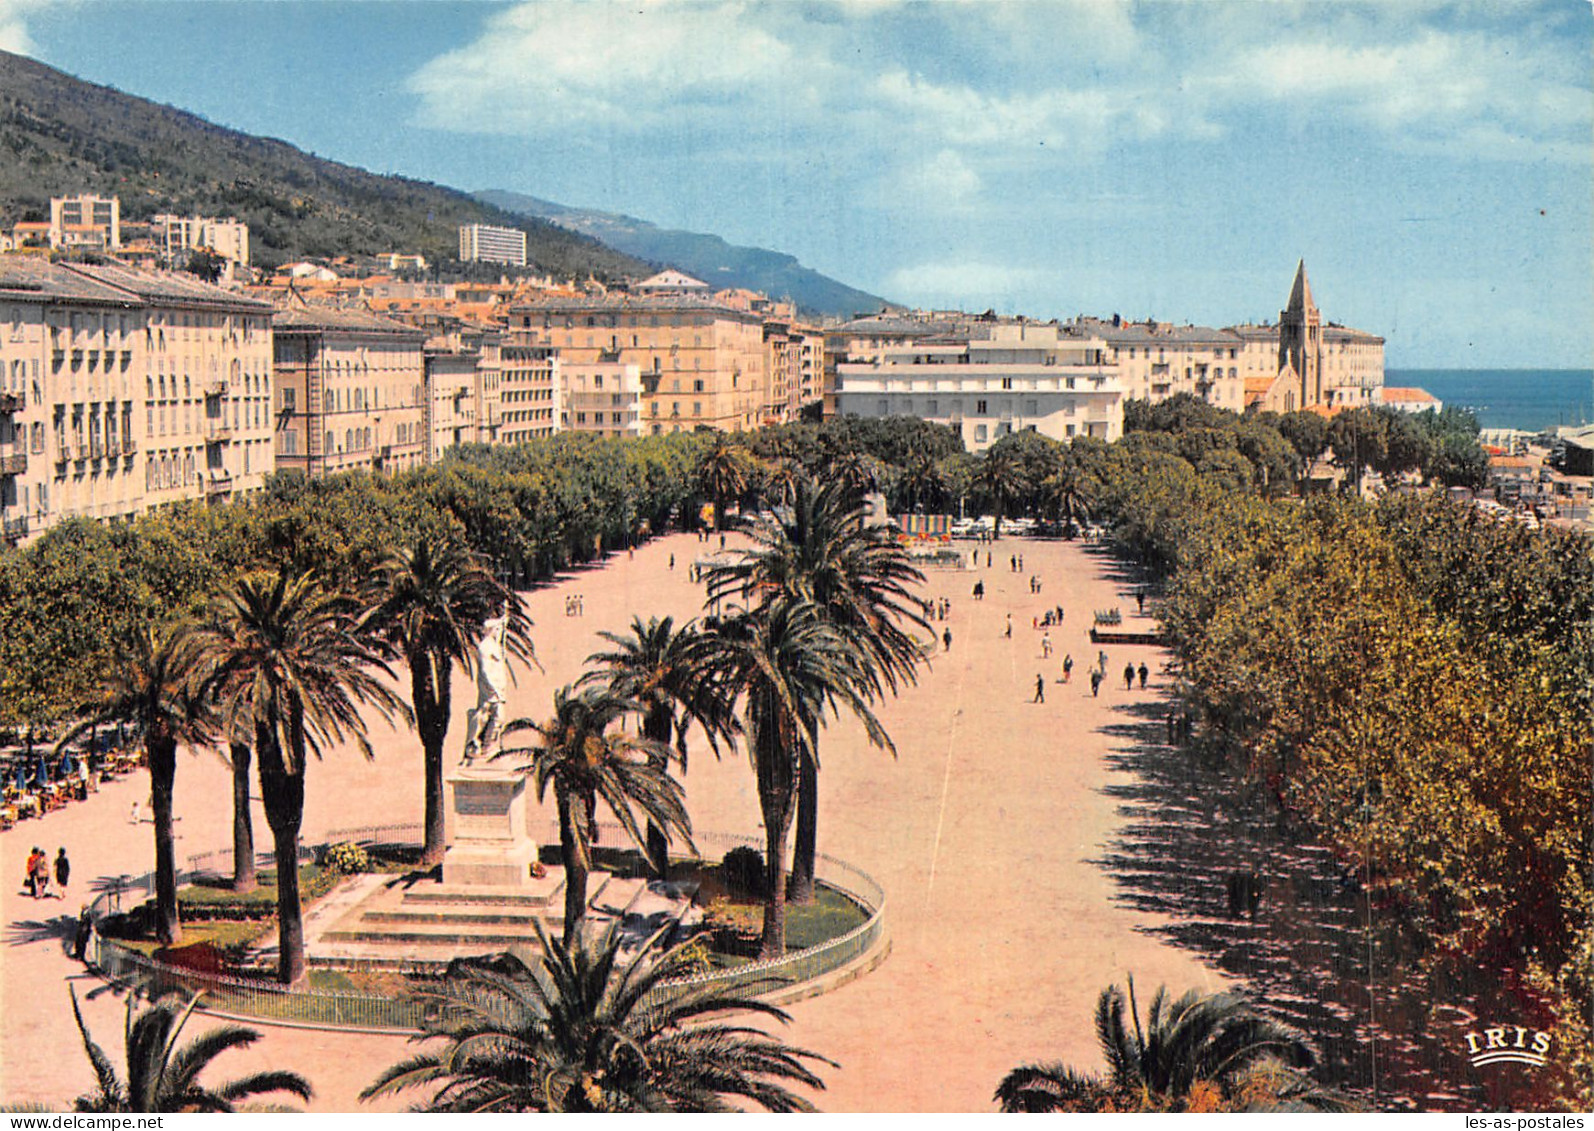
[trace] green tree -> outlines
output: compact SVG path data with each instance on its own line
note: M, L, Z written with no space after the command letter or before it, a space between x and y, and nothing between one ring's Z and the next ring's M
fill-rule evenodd
M645 713L643 705L604 686L591 684L578 690L566 686L555 693L553 717L541 722L523 718L505 725L505 737L531 731L536 741L529 747L502 749L500 759L528 759L525 772L532 778L540 801L552 785L558 813L562 861L566 871L563 940L572 946L585 922L597 799L601 798L635 844L647 851L648 840L635 815L633 805L662 830L679 832L690 845L691 829L681 786L659 764L662 757L666 765L670 748L647 738L621 734L616 725L627 715ZM653 858L653 867L662 868L666 862Z
M292 985L301 981L305 972L304 932L298 879L299 835L303 812L307 758L322 756L327 747L350 738L367 758L372 755L359 705L370 705L385 718L408 712L403 703L372 670L394 677L358 619L359 603L345 596L326 592L313 576L281 573L246 576L220 599L207 626L195 638L211 672L208 685L230 727L253 726L262 802L273 836L276 871L280 982Z
M209 745L215 738L213 720L201 691L202 660L188 629L174 626L146 626L119 648L115 660L103 676L97 693L77 709L78 722L59 740L58 749L94 726L113 720L131 722L141 731L150 775L156 862L156 933L161 942L170 946L182 938L177 900L173 808L177 749L181 746Z
M479 557L447 536L423 533L409 546L393 551L380 567L369 601L367 628L402 657L411 675L411 705L423 748L425 785L423 866L441 863L444 850L444 744L450 720L453 665L459 664L468 678L473 675L477 649L488 621L499 615L508 617L504 643L509 656L535 662L527 618L518 595L499 583Z
M589 655L586 663L600 666L584 675L578 684L603 683L618 697L635 701L641 708L641 735L655 744L648 752L651 763L661 774L667 772L671 742L684 773L687 766L687 735L690 725L698 725L717 754L719 737L732 737L736 723L725 702L722 689L713 685L701 668L703 644L695 622L689 622L677 630L672 617L642 619L634 616L628 634L599 633L614 649ZM666 830L650 818L647 828L646 853L660 879L667 876L668 838Z
M709 568L705 576L710 601L741 592L759 608L775 603L808 602L857 656L858 693L871 702L916 678L918 666L925 658L927 642L911 632L914 626L934 635L911 590L924 582L904 547L880 528L864 526L862 506L848 488L834 481L820 487L802 480L787 521L759 520L751 527L752 547L738 552L734 561ZM816 856L819 768L817 742L799 768L796 834L789 900L806 903L812 899ZM895 749L887 735L882 745L894 755Z
M510 954L494 962L457 965L428 1000L433 1004L419 1040L442 1040L444 1045L393 1066L361 1094L363 1099L429 1085L442 1085L418 1108L431 1112L698 1112L738 1110L733 1098L774 1112L813 1111L812 1103L788 1087L824 1088L809 1063L832 1063L814 1053L790 1046L756 1028L727 1020L727 1013L751 1013L787 1022L787 1014L747 993L671 984L693 971L692 941L666 950L657 934L629 958L623 958L616 924L598 936L566 942L539 935L543 950L531 967Z
M714 507L715 530L723 530L727 500L740 497L748 488L750 469L749 459L743 448L724 436L717 436L704 454L698 470L698 480L701 490L712 500Z
M1232 1096L1251 1072L1266 1065L1298 1070L1313 1066L1316 1056L1302 1035L1257 1013L1243 997L1229 992L1202 996L1192 991L1171 1002L1164 987L1157 991L1143 1026L1129 980L1129 1024L1125 1023L1126 994L1116 985L1107 987L1098 998L1094 1027L1110 1073L1105 1081L1055 1064L1019 1067L1008 1074L997 1088L996 1099L1004 1111L1142 1111L1194 1110L1214 1098L1203 1094L1206 1084ZM1343 1109L1343 1101L1316 1088L1300 1086L1303 1078L1293 1077L1290 1085L1279 1089L1306 1107Z
M74 1017L97 1080L97 1090L76 1100L76 1112L110 1114L155 1113L221 1113L272 1109L237 1105L248 1098L274 1092L288 1092L307 1102L313 1095L310 1084L295 1072L262 1071L216 1087L207 1086L198 1079L218 1057L229 1050L247 1048L260 1038L259 1031L236 1025L218 1026L186 1044L179 1044L183 1030L199 999L184 1001L180 993L163 996L135 1014L136 993L128 996L124 1034L126 1079L88 1031L74 991L70 991Z
M1029 488L1029 482L1020 461L1006 452L993 448L986 453L973 478L972 487L991 507L995 516L994 535L1000 538L1001 524L1012 506L1025 496Z
M844 706L861 721L872 744L887 748L890 739L872 712L862 689L870 680L861 651L842 637L811 602L778 600L716 622L707 637L704 662L712 677L731 695L739 694L742 725L754 771L765 833L766 892L760 956L776 957L785 951L787 840L792 827L800 770L805 762L815 762L825 714Z

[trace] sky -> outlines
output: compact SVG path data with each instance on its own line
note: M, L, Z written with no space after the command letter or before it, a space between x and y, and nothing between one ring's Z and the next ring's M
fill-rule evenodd
M501 188L783 251L842 281L905 304L1068 318L1081 313L1214 325L1276 319L1301 258L1325 318L1385 336L1390 367L1588 367L1594 357L1594 17L1588 0L1436 3L1429 0L1187 0L1145 4L1084 0L766 0L762 2L549 0L514 3L435 0L0 0L0 44L83 78L195 112L218 124L283 139L326 158L474 190Z

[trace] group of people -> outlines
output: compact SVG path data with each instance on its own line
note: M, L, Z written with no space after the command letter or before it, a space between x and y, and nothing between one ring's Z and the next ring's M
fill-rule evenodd
M584 597L578 594L565 597L565 616L570 617L579 617L584 615Z
M52 872L50 858L38 846L34 846L26 862L24 885L34 899L48 897L51 884ZM65 848L61 847L54 862L54 882L60 890L55 898L62 898L69 882L71 867Z
M921 603L927 620L945 621L949 615L950 607L950 600L943 597Z

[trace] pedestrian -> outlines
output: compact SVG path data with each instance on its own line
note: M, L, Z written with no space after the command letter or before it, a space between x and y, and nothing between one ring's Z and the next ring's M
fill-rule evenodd
M1099 696L1099 688L1102 681L1102 673L1096 669L1091 669L1090 680L1091 691L1093 697Z
M1017 557L1017 571L1021 573L1024 571L1022 554Z
M724 550L726 545L726 541L724 533L721 533L719 537L719 549Z
M1132 690L1135 676L1135 669L1132 663L1127 663L1124 671L1126 690Z
M1049 633L1043 633L1041 644L1043 658L1049 658L1052 652L1052 648Z
M1035 692L1032 702L1044 704L1044 680L1042 675L1037 673L1035 681Z
M1138 673L1139 685L1142 690L1146 689L1149 671L1146 664L1143 661L1138 668Z
M1137 611L1143 616L1145 599L1145 592L1143 588L1138 588L1135 593L1135 597L1137 602Z
M949 627L943 631L942 639L945 652L949 652L952 639L952 634Z
M89 905L85 904L81 907L75 931L72 949L72 958L80 961L85 958L94 930L94 925Z
M978 568L979 551L976 549L971 551L971 567Z
M1063 675L1062 682L1066 684L1071 682L1071 673L1073 665L1071 654L1065 654L1062 664L1062 669Z
M68 885L71 869L71 865L64 847L60 847L54 863L54 871L56 883L61 893L59 898L64 898L65 889Z
M1017 559L1016 555L1010 555L1010 572L1017 572Z
M675 556L672 552L669 556L669 568L672 572L675 567Z
M1108 663L1108 657L1104 650L1100 650L1098 657L1098 666L1104 678L1106 668Z
M37 899L47 897L50 880L50 870L48 856L40 849L36 847L29 859L29 867L32 880L33 897Z
M138 825L142 819L140 800L135 797L132 803L128 818L128 823Z
M1006 620L1004 634L1004 638L1011 638L1012 634L1012 622L1011 615L1009 612L1006 616Z
M986 558L986 567L991 569L992 561L992 553L989 551L987 551Z
M1055 623L1061 625L1064 620L1064 612L1063 607L1060 605L1055 607L1055 612L1056 616Z

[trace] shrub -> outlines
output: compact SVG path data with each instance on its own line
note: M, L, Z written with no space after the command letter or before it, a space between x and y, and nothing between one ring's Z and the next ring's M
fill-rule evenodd
M764 858L761 852L749 846L737 846L724 855L721 866L724 880L729 891L734 895L763 899L766 891L766 871Z
M351 842L339 842L328 847L325 851L323 863L326 868L341 875L349 875L370 870L370 860L366 851L358 845Z

